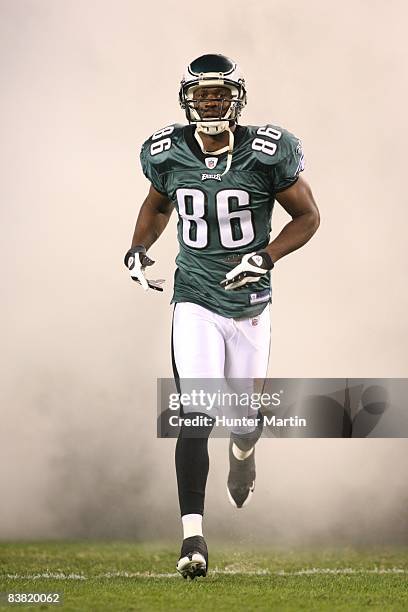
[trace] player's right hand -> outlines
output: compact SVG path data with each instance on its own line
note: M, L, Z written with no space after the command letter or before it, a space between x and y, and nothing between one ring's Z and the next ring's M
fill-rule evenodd
M126 254L124 260L125 265L130 272L130 275L132 279L140 284L146 292L150 288L159 291L164 291L161 286L164 281L163 279L155 280L147 280L144 274L145 268L154 264L155 262L146 255L146 248L142 245L136 245L130 249Z

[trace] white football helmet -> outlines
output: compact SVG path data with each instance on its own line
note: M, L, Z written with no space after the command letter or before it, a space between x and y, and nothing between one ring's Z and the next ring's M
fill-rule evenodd
M237 120L247 101L245 82L236 63L224 55L206 54L196 59L189 64L182 79L179 94L180 105L185 111L187 119L190 123L196 124L197 131L210 135L218 134L228 130L230 125ZM232 96L224 100L229 102L228 108L224 110L225 104L219 104L219 117L202 118L197 109L197 101L193 100L196 89L203 86L212 87L224 87L229 89Z

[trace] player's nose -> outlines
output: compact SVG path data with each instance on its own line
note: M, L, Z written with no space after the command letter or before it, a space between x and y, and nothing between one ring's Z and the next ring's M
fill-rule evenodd
M218 106L220 102L218 98L215 97L211 98L210 97L204 101L204 108L206 109L210 109L214 108Z

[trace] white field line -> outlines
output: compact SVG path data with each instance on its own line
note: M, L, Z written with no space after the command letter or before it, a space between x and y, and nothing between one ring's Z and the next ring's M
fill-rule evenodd
M375 567L371 569L335 568L310 568L293 571L277 570L279 571L271 571L267 569L252 570L230 569L220 569L216 568L209 571L209 575L234 575L257 576L269 576L284 577L310 575L361 575L408 574L408 570L401 568L381 568ZM116 571L118 572L109 572L92 576L88 576L81 574L57 572L58 573L48 572L33 574L0 574L0 578L20 580L40 580L44 579L67 580L79 580L117 578L146 578L150 579L171 578L180 578L180 573L136 572Z

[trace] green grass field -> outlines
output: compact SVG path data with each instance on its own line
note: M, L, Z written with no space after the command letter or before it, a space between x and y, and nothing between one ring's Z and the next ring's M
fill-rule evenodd
M265 549L258 552L218 547L210 540L210 571L207 578L185 581L174 571L178 546L144 545L120 542L108 543L74 542L30 543L0 543L0 557L1 567L0 592L50 593L55 592L63 593L63 606L45 604L12 606L5 603L0 604L1 609L12 607L27 610L101 611L162 610L187 610L236 611L269 610L296 611L300 610L327 611L372 610L391 611L408 610L408 549L291 551Z

